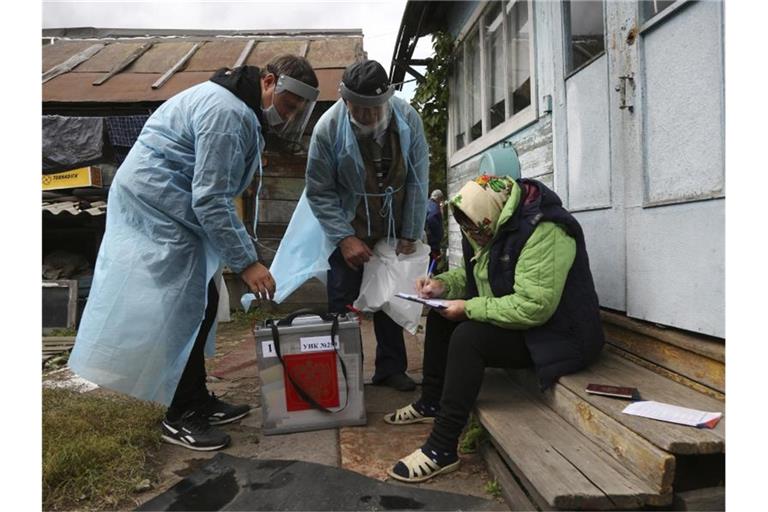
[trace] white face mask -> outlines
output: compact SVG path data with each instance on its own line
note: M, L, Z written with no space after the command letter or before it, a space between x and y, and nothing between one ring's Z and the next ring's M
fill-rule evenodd
M273 103L268 109L262 109L262 113L269 127L274 127L282 125L284 121L275 107Z

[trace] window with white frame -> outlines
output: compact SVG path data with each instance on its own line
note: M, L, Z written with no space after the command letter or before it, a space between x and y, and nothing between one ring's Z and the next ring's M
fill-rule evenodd
M583 68L605 52L604 7L603 0L579 0L577 1L565 1L564 6L564 14L566 19L568 51L566 53L566 72L570 74Z
M640 0L640 9L641 21L644 22L652 18L661 12L672 6L677 0Z
M486 2L481 13L475 15L462 32L465 36L457 44L451 81L450 111L453 118L451 122L451 152L456 153L471 144L477 150L515 129L515 121L528 122L536 116L532 105L531 76L532 47L531 43L532 27L530 12L532 0L505 0ZM486 137L490 132L494 136Z

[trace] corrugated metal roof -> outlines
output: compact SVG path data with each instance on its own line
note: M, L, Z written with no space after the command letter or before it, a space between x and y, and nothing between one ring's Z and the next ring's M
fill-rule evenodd
M89 202L85 201L75 201L47 202L43 201L42 206L43 212L47 212L54 215L58 215L64 213L72 215L77 215L86 213L92 216L97 216L106 214L107 203L104 201Z
M320 84L320 101L335 101L338 97L337 87L345 67L363 56L363 39L361 34L327 35L309 35L288 37L241 37L219 36L207 38L197 36L164 38L98 39L56 39L54 43L43 46L43 73L96 43L107 43L100 51L68 72L60 75L43 84L43 102L108 102L119 103L163 101L184 89L208 79L213 71L226 66L231 68L251 40L256 41L246 61L248 65L264 66L273 56L286 53L306 56L316 70ZM152 90L151 85L175 64L199 41L204 41L185 66L160 88ZM103 76L148 41L154 44L123 70L99 86L91 84Z

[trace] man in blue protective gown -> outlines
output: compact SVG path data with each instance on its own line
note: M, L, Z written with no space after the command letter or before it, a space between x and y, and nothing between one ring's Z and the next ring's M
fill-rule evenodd
M77 374L102 386L169 406L162 427L163 440L196 450L216 450L229 444L229 435L214 427L240 419L249 412L249 406L228 404L207 391L204 354L213 355L218 294L213 275L225 264L239 274L252 291L266 298L274 293L275 283L268 269L260 262L253 241L236 213L234 201L260 172L265 130L291 140L301 135L318 95L316 75L305 58L289 55L276 57L262 69L249 66L218 70L211 79L173 96L152 114L116 176L109 191L106 231L99 251L92 288L69 363Z
M425 222L429 164L428 149L420 116L408 103L396 97L383 67L377 61L365 60L350 65L345 71L340 86L341 99L323 115L314 128L308 158L306 177L306 197L327 238L335 248L329 259L327 289L330 312L344 313L359 295L364 265L372 255L372 248L379 240L387 239L396 244L397 253L411 254L415 249L415 241L422 236ZM373 383L405 391L413 390L416 384L406 373L407 361L402 328L383 311L374 313L374 328L377 340L376 365Z

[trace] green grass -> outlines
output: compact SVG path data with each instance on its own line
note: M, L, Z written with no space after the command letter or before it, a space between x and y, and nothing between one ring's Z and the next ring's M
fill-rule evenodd
M499 498L501 495L501 487L498 481L494 479L494 480L487 482L485 486L485 492L495 498Z
M459 453L466 454L475 453L483 440L487 439L487 432L478 421L474 413L470 418L464 434L459 443Z
M88 395L60 389L43 389L43 510L93 510L114 509L120 504L128 501L138 485L145 479L153 480L155 474L147 460L160 443L159 423L163 416L163 409L159 406L122 397Z

